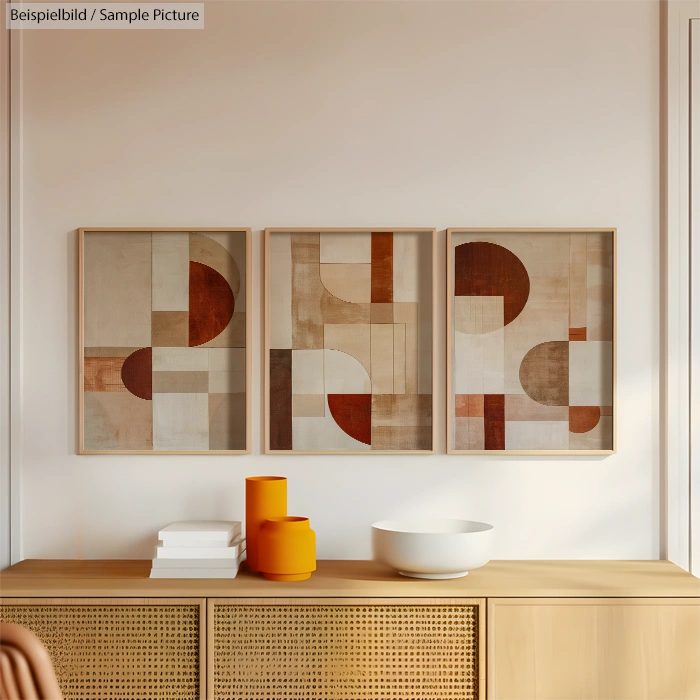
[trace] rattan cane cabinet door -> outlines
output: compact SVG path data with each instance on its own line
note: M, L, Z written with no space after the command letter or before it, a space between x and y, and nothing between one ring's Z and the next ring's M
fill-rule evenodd
M193 700L204 697L203 667L205 636L201 626L204 622L206 604L204 599L74 599L4 599L0 608L0 621L22 625L35 633L48 650L65 700Z
M484 697L484 657L483 653L484 599L208 599L208 699L217 700L467 700Z

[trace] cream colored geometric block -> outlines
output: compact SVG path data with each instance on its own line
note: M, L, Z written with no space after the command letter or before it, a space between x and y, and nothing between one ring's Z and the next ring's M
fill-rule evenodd
M334 264L320 264L320 278L325 288L333 295L339 299L354 303L371 303L371 264L350 264L334 263Z
M188 311L189 307L189 232L155 232L151 234L152 240L152 311Z
M505 450L556 450L569 449L569 426L568 421L505 421Z
M292 394L324 394L324 350L292 350Z
M504 327L504 296L459 296L454 298L454 329L466 334L478 334L489 333Z
M153 450L209 450L208 393L154 393L152 398L153 408Z
M368 394L371 390L370 377L365 368L360 362L347 353L335 350L323 350L324 390L326 394L342 394L346 393L359 394Z
M371 232L320 232L320 263L371 263ZM275 236L280 235L275 232Z
M393 394L393 381L394 371L393 367L394 349L393 345L394 341L393 324L371 324L371 394Z
M173 348L159 347L155 347L152 351L152 368L154 372L159 371L205 371L209 369L209 350L202 348L183 348L177 347Z
M569 342L569 406L610 406L613 402L613 354L612 341Z

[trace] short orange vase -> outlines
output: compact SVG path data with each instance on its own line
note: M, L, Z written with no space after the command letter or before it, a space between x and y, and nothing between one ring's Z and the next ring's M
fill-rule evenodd
M259 543L259 568L265 578L275 581L302 581L310 578L312 572L316 570L316 540L315 533L310 527L309 519L305 517L288 516L268 519L260 528Z
M277 476L254 476L246 478L246 538L247 564L249 569L255 572L259 571L259 531L262 524L270 518L286 516L287 510L287 478Z

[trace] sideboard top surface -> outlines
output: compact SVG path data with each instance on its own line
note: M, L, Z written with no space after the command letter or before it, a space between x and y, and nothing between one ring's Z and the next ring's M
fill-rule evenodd
M374 561L319 561L317 570L308 581L290 583L270 582L243 569L235 579L149 579L151 560L36 560L28 559L0 572L0 597L134 597L143 598L194 597L287 598L350 597L357 598L404 597L408 598L571 597L700 597L700 580L667 561L560 561L516 561L496 560L460 579L446 580L421 580L405 578Z

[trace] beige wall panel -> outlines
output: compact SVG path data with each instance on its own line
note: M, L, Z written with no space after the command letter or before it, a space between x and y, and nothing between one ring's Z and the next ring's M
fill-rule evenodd
M587 234L570 233L569 238L569 327L574 328L582 328L587 326Z
M292 394L292 417L324 417L326 401L324 394Z
M568 421L546 421L542 420L532 421L506 421L505 428L505 450L554 450L569 449L568 438L570 434Z
M334 296L345 301L355 303L371 303L371 264L337 264L320 264L320 271L321 280L326 290Z
M200 263L212 268L224 277L230 286L236 301L234 308L238 311L245 310L245 297L239 302L240 290L246 286L241 284L241 270L229 251L207 234L191 233L189 237L189 255L191 261ZM245 234L241 233L243 240L245 242ZM243 264L243 270L245 270L245 264ZM243 260L245 261L245 252Z
M569 342L569 406L607 406L612 405L613 397L613 362L612 341Z
M208 356L208 367L210 371L241 371L245 372L246 364L246 352L245 348L207 348Z
M324 390L326 394L341 393L367 394L371 393L372 384L370 380L370 376L363 365L349 354L335 350L324 350L323 367Z
M320 263L371 263L371 232L364 231L360 232L320 232Z
M325 400L325 413L323 417L292 417L292 426L293 442L295 450L304 451L322 451L326 450L343 451L370 450L370 446L363 443L351 437L340 428L332 417L327 401Z
M153 445L153 429L152 402L137 397L129 392L111 393L84 393L84 450L151 450Z
M292 350L292 394L324 394L324 350Z
M370 344L370 324L324 324L324 348L342 351L357 359L363 366L369 377L371 367Z
M218 347L235 348L233 347L244 348L246 345L246 316L245 311L235 311L229 323L223 331L217 336L211 340L197 347L205 348ZM238 308L238 303L235 307Z
M207 371L209 368L209 353L206 349L200 348L165 348L157 347L152 349L152 368L154 372L167 371L187 371L194 372Z
M569 433L569 449L576 450L607 450L612 449L613 441L613 416L601 416L598 424L591 430L585 433Z
M613 341L613 270L614 258L613 253L614 241L612 233L595 232L587 234L587 323L588 329L587 340L602 341Z
M235 371L210 371L208 373L208 392L213 393L229 393L233 394L246 392L246 375L245 370Z
M568 406L554 406L544 405L532 399L526 394L506 394L504 399L505 403L505 421L564 421L568 423L569 415Z
M393 387L394 394L404 394L406 391L406 324L393 324L394 360L393 368L394 370Z
M585 600L521 602L511 599L494 599L489 606L488 647L488 696L494 700L598 700L602 698L606 700L696 700L700 695L700 607L693 599L664 600L638 603L631 600Z
M190 245L188 232L153 232L151 236L152 240L152 311L189 311L189 255Z
M153 450L209 450L209 442L208 393L153 393Z
M151 237L148 233L134 232L86 232L84 238L84 346L128 346L147 347L151 345Z
M371 394L393 394L393 358L394 354L393 341L393 324L372 324L371 329Z
M210 381L208 372L183 371L152 372L152 387L153 393L207 393L209 390Z
M239 273L240 281L240 289L235 295L235 306L236 310L244 311L246 307L246 231L212 231L200 233L218 243L230 253L235 263Z
M455 358L453 366L454 388L454 394L505 394L504 369L504 352L506 327L490 333L469 335L458 332L454 332L454 354Z
M425 293L426 288L429 293L432 288L432 237L428 232L394 232L393 241L393 302L418 302L430 304L430 295Z
M292 349L292 274L291 233L280 232L269 235L269 341L270 349Z

